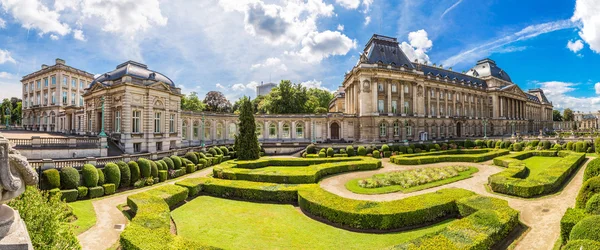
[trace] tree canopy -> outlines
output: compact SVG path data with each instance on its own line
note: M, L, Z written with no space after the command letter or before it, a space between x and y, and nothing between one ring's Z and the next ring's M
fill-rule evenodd
M201 111L205 109L205 105L199 98L196 92L192 92L186 96L184 95L181 99L181 109L185 111Z
M572 110L568 108L566 109L564 109L562 119L565 121L573 121L574 119L574 115Z
M260 158L260 148L256 132L256 125L254 115L254 111L253 106L249 98L244 96L240 100L239 131L239 135L236 135L235 140L235 148L239 160L254 160Z
M555 110L553 110L553 121L562 121L563 118L560 112L561 111Z
M10 112L10 116L9 123L12 124L20 124L21 120L22 108L22 100L15 97L13 97L9 99L5 97L0 105L0 124L4 124L6 123L5 114L7 110L7 108Z
M221 92L217 91L211 91L207 93L205 98L203 102L206 106L205 109L206 111L217 112L232 112L232 105Z
M272 89L272 91L267 95L259 97L255 100L257 113L280 114L305 113L326 113L328 109L329 103L333 98L333 96L329 91L315 88L308 89L300 84L295 84L288 80L282 80L278 86Z

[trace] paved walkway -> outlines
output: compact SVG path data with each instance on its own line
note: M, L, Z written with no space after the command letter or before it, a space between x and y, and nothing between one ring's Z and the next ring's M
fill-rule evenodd
M129 222L123 214L117 207L119 205L127 202L127 196L161 186L161 185L170 184L180 181L187 178L201 177L212 173L212 167L210 167L185 176L184 177L148 187L131 191L101 199L92 202L97 218L97 224L78 236L78 239L81 245L84 250L102 250L112 247L118 240L123 228ZM123 225L122 229L115 229L116 225Z
M490 161L482 163L442 163L411 166L401 166L390 163L388 158L383 160L384 168L374 171L354 172L342 174L327 178L320 182L321 187L330 192L343 197L362 200L382 201L395 200L418 195L450 187L455 187L470 190L482 195L494 197L507 200L510 206L520 212L520 220L530 228L529 232L518 242L515 249L541 249L546 250L552 248L560 233L560 220L568 207L574 207L576 197L582 184L584 170L589 160L579 170L563 190L559 193L536 199L522 199L509 197L488 192L485 187L489 175L502 171L501 167L493 166ZM345 183L352 179L368 177L374 174L401 170L436 166L436 167L450 165L467 165L477 167L480 171L470 178L438 187L428 189L406 194L402 193L395 193L376 195L364 195L352 193L345 188Z

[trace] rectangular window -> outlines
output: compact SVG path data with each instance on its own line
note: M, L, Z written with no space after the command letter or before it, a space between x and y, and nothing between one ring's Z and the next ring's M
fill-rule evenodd
M55 104L56 102L55 92L53 91L51 95L51 104Z
M68 76L63 76L63 86L68 86Z
M433 116L437 115L435 113L435 108L433 105L431 108L431 115Z
M115 132L120 133L121 121L121 113L120 111L116 111L115 114Z
M404 113L407 114L409 113L409 102L405 101L404 106Z
M162 151L162 142L156 142L156 150L158 151Z
M397 88L396 84L393 84L392 87L392 92L396 93L397 92Z
M79 96L79 106L82 107L84 106L84 100L82 96Z
M160 133L161 131L160 126L161 128L160 124L161 114L160 112L155 112L154 122L154 126L155 130L153 131L156 133Z
M384 100L378 100L378 111L379 113L383 113L384 111Z
M56 76L51 76L51 81L52 85L56 85Z
M30 84L30 91L34 91L34 86L32 81Z
M407 134L408 136L412 136L413 135L412 130L412 126L408 125L407 128Z
M456 96L456 101L460 101L460 94L457 93Z
M48 87L48 78L44 78L44 87Z
M409 89L408 85L405 85L404 88L404 93L409 93Z
M41 103L41 95L39 94L35 95L37 96L36 101L36 105L40 105Z
M48 93L44 93L44 105L47 105L48 103Z
M434 89L430 89L430 95L431 97L435 97L435 90Z
M175 131L175 116L176 115L172 114L171 113L169 123L170 133L174 133Z
M133 144L134 152L137 153L141 152L141 143L135 143Z
M72 88L76 88L77 86L77 79L76 78L72 78L71 83L72 81Z
M439 98L442 99L444 98L443 91L439 91Z
M63 91L62 101L62 105L66 105L67 103L67 92L65 91Z
M397 113L397 101L392 101L392 113Z
M383 92L384 91L384 87L383 84L379 83L381 84L378 84L378 90L379 92Z
M83 90L84 89L84 85L86 83L82 80L80 80L80 90Z
M24 85L25 91L26 93L28 90L28 84L26 84Z
M449 91L448 93L448 100L451 100L452 99L452 95Z
M41 89L41 82L39 79L37 82L36 80L37 90L39 90Z
M76 95L75 93L71 93L71 105L75 105L76 103Z
M140 125L141 111L133 111L132 117L132 132L135 133L140 133Z

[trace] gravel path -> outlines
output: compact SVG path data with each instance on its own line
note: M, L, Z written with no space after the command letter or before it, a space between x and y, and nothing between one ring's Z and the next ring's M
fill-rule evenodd
M97 218L97 223L87 231L78 235L78 239L81 245L84 250L103 250L112 247L119 239L120 234L128 222L127 218L122 213L117 207L118 205L126 203L127 199L127 196L154 188L162 185L175 183L176 182L188 178L202 177L212 173L212 167L209 167L186 176L149 187L138 189L120 194L97 200L92 202ZM120 224L122 227L116 229Z
M541 249L546 250L552 248L560 233L560 220L568 207L573 207L579 190L582 185L583 173L589 159L578 171L563 190L559 193L535 199L525 199L515 198L488 192L485 187L489 175L501 172L503 168L491 165L491 161L480 163L442 163L411 166L402 166L390 163L388 159L383 159L384 168L374 171L354 172L337 175L325 179L320 182L320 186L330 192L343 197L362 200L383 201L395 200L427 193L445 188L454 187L470 190L482 195L494 197L507 200L510 206L520 212L520 220L530 228L526 235L518 242L515 249ZM406 194L402 193L395 193L375 195L368 195L356 194L349 191L344 186L347 181L358 178L368 177L374 174L415 168L449 166L451 165L466 165L476 167L480 170L471 178L441 186Z

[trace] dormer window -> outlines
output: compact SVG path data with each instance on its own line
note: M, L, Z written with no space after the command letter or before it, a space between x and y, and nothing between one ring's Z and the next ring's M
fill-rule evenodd
M149 75L149 79L155 79L156 73L152 72L154 73L152 73Z

